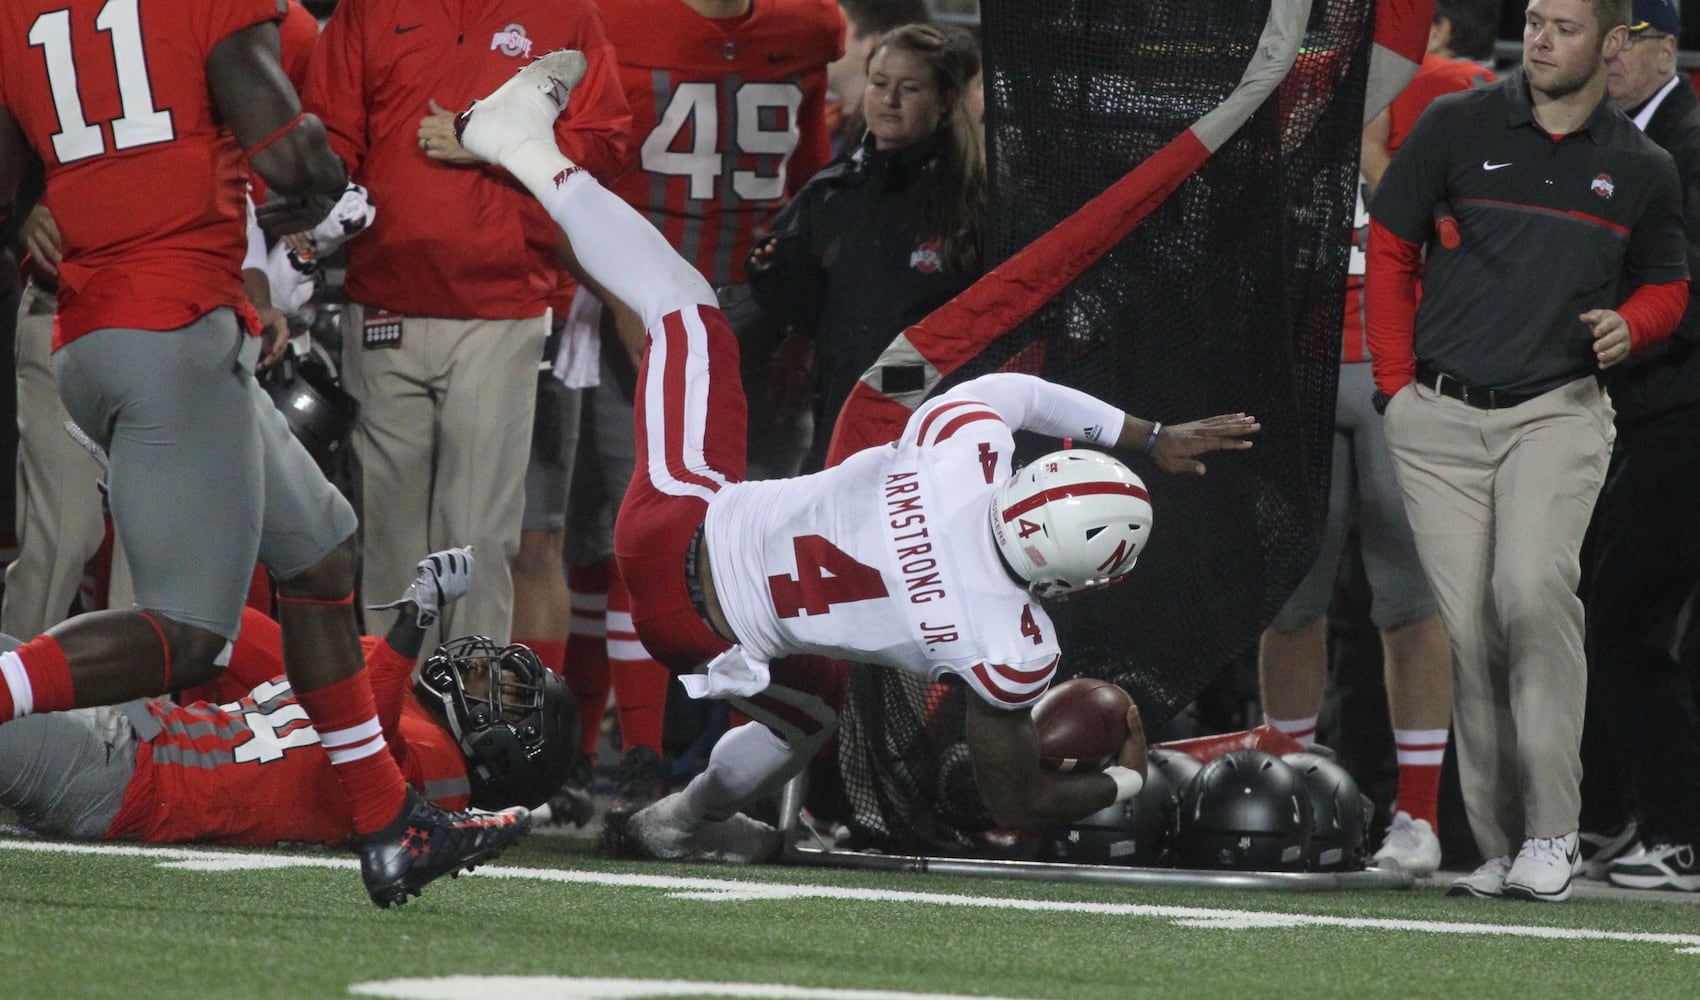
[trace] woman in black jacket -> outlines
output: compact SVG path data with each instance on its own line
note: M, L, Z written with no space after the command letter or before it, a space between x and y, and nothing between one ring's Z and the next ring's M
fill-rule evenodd
M813 348L812 391L817 430L802 471L821 469L835 418L854 384L896 335L971 284L982 272L982 234L986 195L985 155L979 127L964 110L965 87L977 68L937 27L910 24L886 34L870 56L863 105L867 131L858 144L820 171L775 220L773 234L752 253L749 263L751 290L760 305L790 327L794 338L782 347L779 368L792 367Z

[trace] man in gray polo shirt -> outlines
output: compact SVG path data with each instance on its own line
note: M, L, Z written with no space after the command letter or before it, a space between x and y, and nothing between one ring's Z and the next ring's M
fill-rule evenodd
M1424 568L1442 611L1455 651L1454 721L1467 814L1486 863L1452 886L1452 894L1558 901L1567 898L1578 859L1579 749L1585 690L1579 548L1611 454L1613 409L1596 375L1669 335L1687 302L1687 268L1678 179L1670 158L1613 108L1606 97L1606 64L1626 43L1631 0L1530 0L1526 12L1522 69L1495 87L1437 99L1392 161L1372 204L1367 283L1370 349L1385 427Z

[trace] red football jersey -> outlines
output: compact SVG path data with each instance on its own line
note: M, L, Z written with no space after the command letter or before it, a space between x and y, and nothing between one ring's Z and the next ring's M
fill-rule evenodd
M618 58L620 78L633 116L633 138L625 168L610 187L647 217L713 285L744 281L744 262L757 235L788 198L831 158L824 114L827 64L843 54L844 20L835 0L755 0L747 17L706 19L680 0L602 0L601 11Z
M149 329L179 329L220 306L245 307L239 269L246 245L245 161L232 136L218 124L204 69L211 48L237 30L283 17L283 0L13 0L0 6L0 97L47 166L46 203L63 237L57 346L93 329L113 326Z
M1448 59L1431 53L1424 57L1412 79L1388 106L1389 128L1387 147L1390 154L1397 151L1423 112L1436 97L1495 81L1497 77L1492 71L1468 60ZM1367 342L1367 325L1363 292L1368 234L1369 216L1360 179L1354 222L1354 241L1350 255L1346 292L1347 298L1344 320L1342 361L1349 363L1367 363L1370 359Z
M279 675L226 702L198 701L180 704L162 700L149 703L149 712L159 729L139 745L135 772L120 810L105 837L158 843L201 842L257 846L300 841L340 846L353 835L351 812L332 764L286 679ZM471 798L464 758L450 735L408 691L411 663L378 638L363 639L386 741L408 783L445 808L464 809ZM230 669L207 694L227 698L230 685L267 663L282 663L276 625L247 611Z

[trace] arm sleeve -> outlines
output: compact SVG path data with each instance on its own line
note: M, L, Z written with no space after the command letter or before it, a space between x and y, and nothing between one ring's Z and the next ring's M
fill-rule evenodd
M1114 445L1122 428L1125 415L1122 410L1081 391L1049 382L1034 376L1015 373L993 373L968 381L944 394L941 399L977 400L989 406L1010 429L1040 433L1059 438L1068 437L1105 446Z
M1364 291L1367 317L1367 339L1371 357L1373 378L1379 390L1392 396L1415 378L1414 333L1421 259L1420 246L1393 233L1371 217Z
M621 172L633 125L631 111L619 78L614 48L606 43L600 19L587 20L587 34L582 47L588 61L584 78L572 89L567 113L556 122L557 145L564 154L603 183L611 183Z
M825 116L826 73L823 67L806 75L803 88L803 96L798 115L799 142L787 168L786 185L786 197L794 197L802 188L831 158L831 144Z
M302 99L305 110L317 115L326 127L330 146L344 161L351 177L358 175L368 144L368 125L364 95L364 61L360 4L340 3L326 24L308 64L307 83Z
M1670 336L1683 316L1689 302L1690 279L1636 287L1618 311L1629 324L1632 349L1638 351L1656 344Z
M367 645L365 663L368 671L378 717L387 743L398 758L405 753L405 743L399 723L404 699L408 696L414 659L402 655L381 638L370 637L363 640Z

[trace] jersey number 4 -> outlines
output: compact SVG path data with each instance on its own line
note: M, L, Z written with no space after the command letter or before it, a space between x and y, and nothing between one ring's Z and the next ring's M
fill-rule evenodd
M641 167L650 173L689 177L688 198L703 201L716 199L716 182L723 174L720 115L722 107L716 84L705 82L680 82L641 149ZM800 88L791 83L749 82L738 86L731 98L736 122L733 153L774 156L779 160L771 175L744 169L732 170L730 180L734 195L749 200L776 200L784 197L785 165L798 143L796 123L802 96ZM687 128L690 135L688 150L679 148Z
M108 0L95 19L96 28L110 37L123 116L111 121L114 149L121 150L167 141L175 138L171 111L155 108L143 45L138 0ZM61 165L105 153L106 146L100 125L87 122L78 88L76 62L71 43L71 13L67 8L43 13L33 22L28 37L31 46L43 49L51 94L61 130L51 136L55 155Z
M768 577L770 593L776 611L781 618L797 617L801 613L820 615L828 613L830 606L886 597L888 592L877 569L856 561L821 535L805 535L792 539L797 568L796 577L777 575Z

